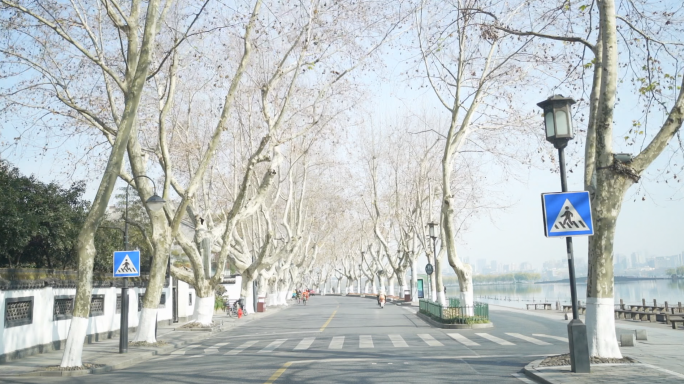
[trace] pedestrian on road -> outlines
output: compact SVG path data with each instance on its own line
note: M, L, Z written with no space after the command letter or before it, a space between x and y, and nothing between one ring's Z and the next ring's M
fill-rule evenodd
M309 297L309 293L308 290L305 290L303 293L303 300L305 306Z

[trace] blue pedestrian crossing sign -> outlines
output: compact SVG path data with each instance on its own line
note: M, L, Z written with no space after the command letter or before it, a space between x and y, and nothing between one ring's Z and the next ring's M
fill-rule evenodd
M134 251L116 251L113 255L113 277L136 277L140 276L140 250Z
M544 226L546 237L561 237L584 236L590 236L594 234L591 212L590 197L588 192L585 191L581 192L543 193L542 199Z

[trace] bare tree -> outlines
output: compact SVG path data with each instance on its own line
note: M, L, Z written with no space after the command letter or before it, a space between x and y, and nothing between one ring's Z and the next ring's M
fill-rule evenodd
M418 13L418 38L427 81L449 115L448 129L444 137L444 148L441 166L441 184L442 194L440 219L443 246L446 250L449 262L459 278L462 305L473 307L472 267L462 262L457 255L455 219L456 211L455 196L452 190L452 177L456 161L472 139L472 134L485 128L487 133L492 134L507 125L501 118L508 104L511 112L516 110L513 106L513 95L507 88L522 80L524 72L512 58L523 52L529 41L512 39L492 28L482 27L487 18L475 9L482 4L476 1L464 1L457 4L425 1Z
M566 8L559 3L526 3L537 17L532 25L521 25L509 22L496 21L494 28L522 36L533 36L539 38L539 43L549 48L549 42L560 41L575 47L566 75L567 84L558 84L573 89L586 89L586 103L589 109L586 132L584 175L585 189L591 193L595 235L589 240L589 265L587 291L587 312L586 321L591 355L609 358L621 357L614 329L614 289L613 252L616 223L626 194L630 187L638 182L649 166L667 149L668 145L679 132L684 118L684 95L682 91L681 60L684 55L681 42L681 23L671 16L682 12L679 4L656 5L650 1L639 2L627 1L601 0L576 7ZM622 116L616 113L620 92L638 97L641 114L623 128L618 127ZM632 160L624 161L615 157L615 147L621 136L632 154ZM565 48L546 52L562 59ZM631 78L631 81L620 81L621 77ZM636 151L636 147L640 141L642 146ZM585 75L592 79L585 82Z
M175 2L154 0L145 3L136 0L124 5L116 1L98 2L92 8L77 2L44 4L35 2L3 0L3 23L6 30L23 40L8 39L1 49L5 64L21 70L13 75L25 72L33 74L14 84L15 91L3 95L13 107L42 109L61 120L82 128L93 128L103 134L111 148L96 195L78 238L76 248L79 260L79 279L72 320L61 367L81 366L81 354L87 326L91 295L94 252L94 234L103 219L107 205L122 166L123 158L138 111L145 84L151 70L156 41L166 14ZM21 47L43 47L40 49L25 49ZM89 100L94 89L97 96Z

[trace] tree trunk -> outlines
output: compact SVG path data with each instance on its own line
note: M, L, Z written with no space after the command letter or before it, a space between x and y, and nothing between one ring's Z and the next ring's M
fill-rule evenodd
M245 310L249 313L253 312L254 307L253 292L253 282L254 278L249 274L245 274L244 271L242 277L241 292L240 299L241 299Z
M631 184L628 179L614 174L610 168L597 171L598 187L593 203L594 225L595 234L591 239L589 251L589 260L587 285L586 320L588 342L590 355L611 358L622 358L615 332L614 307L614 292L613 251L616 223L624 195Z
M446 296L444 292L441 270L445 252L444 253L444 248L442 248L435 259L435 265L434 270L435 270L434 274L436 286L436 302L442 305L446 305Z
M116 137L106 167L93 203L79 234L76 243L76 249L78 256L78 279L76 296L74 302L73 317L71 321L63 356L60 367L77 367L82 366L82 353L90 309L92 286L92 276L95 252L94 235L102 220L117 179L120 173L123 158L140 102L143 87L147 75L154 41L158 31L157 24L159 20L159 0L148 3L143 40L137 59L136 68L129 68L127 79L130 90L126 97L124 109ZM129 45L137 43L137 34L134 39L129 40ZM129 27L136 29L138 25Z
M417 261L415 258L412 262L411 275L411 295L412 301L416 301L418 300L417 279L418 281L417 268Z

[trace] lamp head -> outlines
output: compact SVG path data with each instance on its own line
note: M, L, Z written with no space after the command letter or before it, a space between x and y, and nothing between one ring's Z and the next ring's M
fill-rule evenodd
M574 99L565 97L561 95L554 95L537 104L544 112L545 132L547 141L551 142L557 148L562 148L566 146L568 141L573 139L574 135L574 131L572 123L571 112L571 106L577 102Z
M147 199L146 204L149 209L156 212L162 209L166 201L155 193L151 197Z

